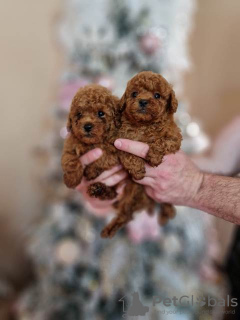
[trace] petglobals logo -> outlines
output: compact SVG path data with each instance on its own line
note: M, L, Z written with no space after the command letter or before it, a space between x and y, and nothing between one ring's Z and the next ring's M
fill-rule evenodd
M151 303L149 300L147 305L145 305L144 301L142 301L139 293L136 291L130 295L126 295L122 297L119 301L122 305L122 318L127 319L134 319L137 317L147 317L151 310L160 314L182 314L186 312L186 306L188 310L195 306L199 307L200 313L205 312L203 313L209 312L216 307L227 307L233 309L226 311L228 312L222 311L227 314L229 313L235 314L235 310L234 308L238 306L237 298L231 298L228 294L224 300L224 298L220 298L204 295L201 293L193 295L183 295L179 297L174 296L170 298L170 295L165 294L163 299L163 296L157 295L153 297ZM173 311L172 307L176 307ZM185 307L185 308L178 308L180 307Z
M227 307L237 307L238 305L237 298L232 298L228 295L226 299L213 297L209 296L201 296L203 295L198 296L190 295L192 296L184 295L180 297L173 296L172 298L167 297L163 298L160 296L154 296L153 299L153 306L157 306L157 305L161 304L166 307L175 306L180 306L184 307L189 306L195 306L197 305L201 307L205 306L212 307L220 306Z

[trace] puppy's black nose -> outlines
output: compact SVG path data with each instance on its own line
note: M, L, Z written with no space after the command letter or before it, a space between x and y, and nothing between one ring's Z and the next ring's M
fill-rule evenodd
M90 132L92 130L93 126L91 123L88 123L84 125L84 129L86 132Z
M145 108L147 106L148 102L148 100L141 100L143 99L139 100L139 106L143 108Z

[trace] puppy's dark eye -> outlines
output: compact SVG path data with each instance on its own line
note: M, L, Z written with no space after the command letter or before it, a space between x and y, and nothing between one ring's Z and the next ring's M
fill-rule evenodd
M76 115L77 119L80 119L82 115L81 112L78 112Z
M154 96L155 99L159 99L160 98L160 94L159 93L155 93Z
M102 118L103 116L104 118L105 113L102 111L98 111L98 117Z
M134 98L137 97L138 93L139 92L134 92L130 95Z

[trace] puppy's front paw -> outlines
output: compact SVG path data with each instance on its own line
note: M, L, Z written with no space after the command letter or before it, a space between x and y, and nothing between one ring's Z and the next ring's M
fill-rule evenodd
M129 173L135 180L140 180L144 178L145 174L145 169L144 167L139 170L138 171L134 170L135 171L130 170Z
M105 185L104 183L98 182L93 184L88 187L88 194L92 197L94 197L103 200L110 200L114 199L117 195L117 193L114 187L110 187Z
M104 238L113 238L116 233L122 226L120 224L119 226L117 222L113 223L115 224L111 224L111 223L104 228L101 232L101 237Z
M150 149L148 152L147 157L146 155L146 160L149 165L153 167L155 167L162 163L163 157L164 155L153 151L153 150Z
M84 175L88 181L91 180L96 179L103 171L103 170L97 167L94 167L90 165L86 167L84 171Z
M80 183L82 178L82 173L78 172L75 172L71 173L65 173L63 177L64 182L67 187L69 188L73 188L77 187Z

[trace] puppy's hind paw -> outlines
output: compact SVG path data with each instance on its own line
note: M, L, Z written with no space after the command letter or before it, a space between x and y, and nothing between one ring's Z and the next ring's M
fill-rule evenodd
M91 184L88 188L87 194L88 193L90 197L94 197L103 200L110 200L114 199L117 195L117 193L115 189L115 187L110 187L100 182L96 182L98 183Z
M163 226L167 224L170 219L174 219L174 218L176 215L176 211L175 207L170 204L166 203L162 203L161 206L161 212L159 214L158 219L159 225Z
M102 230L101 235L102 238L111 238L115 235L117 231L123 227L131 220L130 217L123 217L119 216L115 218Z
M115 227L110 228L107 226L102 230L101 235L101 237L104 238L110 238L110 239L114 237L114 236L118 230L120 228L116 227L118 228L113 228Z
M102 238L112 238L116 233L123 225L124 224L120 224L117 222L118 221L114 219L114 220L102 230L101 235Z

